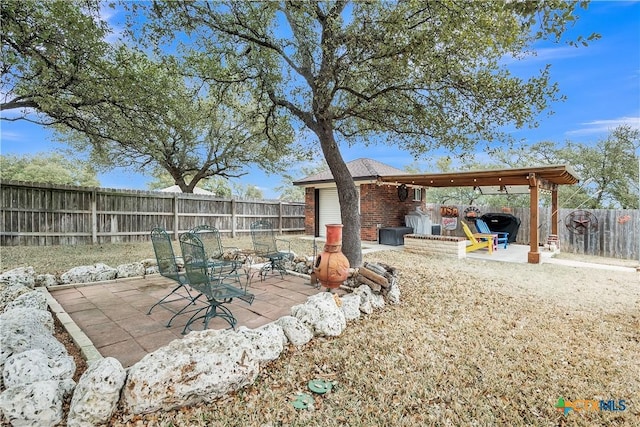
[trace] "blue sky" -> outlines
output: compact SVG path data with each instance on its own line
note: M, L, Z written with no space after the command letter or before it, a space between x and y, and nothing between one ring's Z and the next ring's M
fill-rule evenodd
M558 82L561 93L568 97L565 102L555 104L551 107L555 114L550 117L542 116L538 129L513 131L514 137L533 143L541 141L552 141L562 143L568 140L586 143L597 141L618 125L627 124L640 129L640 2L596 1L591 3L587 11L579 10L580 18L567 35L599 33L602 39L591 42L589 46L576 48L561 44L546 44L539 47L538 56L511 65L513 72L527 74L550 63L552 80ZM2 154L23 154L52 151L62 146L54 142L48 129L24 121L16 122L0 121L0 150ZM413 163L414 159L397 147L380 146L365 148L357 147L342 147L343 158L347 161L362 157L372 158L402 169ZM110 173L98 175L102 186L112 188L147 189L148 177L125 170L117 170ZM280 176L268 175L256 169L239 180L244 185L250 184L259 187L267 198L277 198L273 189L283 183ZM428 160L418 161L419 166L426 167Z

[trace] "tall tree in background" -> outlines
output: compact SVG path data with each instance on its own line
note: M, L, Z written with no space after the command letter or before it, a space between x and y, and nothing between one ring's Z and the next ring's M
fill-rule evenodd
M228 84L210 85L201 79L185 77L190 71L189 64L169 57L155 61L140 52L122 48L118 52L122 75L114 85L114 93L123 94L121 105L104 106L96 109L83 109L83 115L59 128L63 140L80 150L90 146L93 160L107 168L115 166L136 168L142 171L159 166L163 168L184 193L191 193L199 182L215 176L227 178L239 177L247 173L247 168L256 165L267 171L277 171L283 168L287 158L295 155L289 127L278 126L274 129L279 135L278 140L265 137L261 124L264 119L245 92L239 92Z
M109 170L116 166L129 168L147 174L157 166L164 168L183 192L191 192L198 182L216 176L228 178L245 175L248 168L256 165L268 171L280 171L289 155L303 155L304 151L291 145L291 133L287 126L272 125L277 138L265 137L261 122L267 119L254 108L247 91L231 90L228 84L210 85L201 79L193 78L188 64L180 63L169 57L156 61L143 53L120 43L109 44L104 40L111 30L100 17L100 2L96 0L57 0L47 1L25 0L4 2L1 9L2 27L2 76L0 80L1 110L16 110L18 115L4 115L3 120L26 120L52 127L61 141L69 143L76 150L88 152L95 166L102 170Z
M305 198L305 188L298 186L294 186L292 183L306 177L329 169L323 158L319 158L314 161L301 166L299 169L291 169L282 173L282 180L280 185L274 189L279 193L281 200L290 201L304 202Z
M32 155L0 155L0 178L4 180L10 180L41 183L95 187L100 185L95 170L90 163L75 159L61 153L40 153Z
M583 193L580 198L583 207L592 209L603 208L607 209L624 208L629 209L638 208L638 197L639 193L638 182L638 162L636 153L640 146L640 130L625 125L615 128L605 137L594 143L576 142L568 141L564 146L554 150L545 150L555 156L555 163L567 163L574 167L583 182L590 181L582 189ZM541 152L540 147L533 151Z
M511 75L503 59L507 57L520 58L527 54L537 40L548 38L559 40L567 25L576 19L573 12L578 3L555 0L546 2L456 2L452 1L350 2L160 2L133 6L148 7L148 39L160 46L163 39L176 44L175 33L181 33L180 46L210 65L207 77L218 81L251 83L256 106L268 113L265 128L278 119L294 118L314 134L336 182L344 227L343 249L352 265L360 265L362 259L357 190L340 151L340 145L357 142L398 144L417 157L436 145L447 148L472 147L479 140L490 141L507 138L500 130L509 123L519 127L531 124L538 113L560 98L546 68L527 80ZM228 64L230 73L220 73L219 63Z
M0 11L2 25L1 42L2 71L0 79L0 110L18 110L20 115L2 118L5 120L27 120L47 125L65 122L71 113L84 106L96 106L109 101L104 90L99 90L95 80L102 74L102 70L111 66L104 58L110 47L103 38L108 34L108 26L99 19L99 2L95 0L54 0L48 1L23 0L19 1L3 1Z

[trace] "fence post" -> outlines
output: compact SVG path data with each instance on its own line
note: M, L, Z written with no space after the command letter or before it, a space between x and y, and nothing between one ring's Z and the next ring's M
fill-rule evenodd
M282 235L283 231L283 202L281 201L279 201L279 234Z
M179 226L178 205L178 197L177 192L174 196L173 201L173 206L174 222L173 226L174 234L174 240L179 240Z
M231 220L232 238L235 238L236 236L236 202L235 198L232 197L231 202Z
M91 217L92 239L92 244L98 244L97 237L97 192L95 188L91 192Z

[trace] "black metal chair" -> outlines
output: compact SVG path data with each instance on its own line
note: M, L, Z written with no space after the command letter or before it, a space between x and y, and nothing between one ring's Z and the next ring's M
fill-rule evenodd
M163 228L157 227L151 231L151 239L158 266L159 272L162 276L170 279L176 282L177 286L169 293L151 307L147 313L149 315L156 306L161 306L174 314L169 321L166 326L169 327L174 319L180 314L192 312L189 308L197 302L195 301L203 295L200 293L196 293L191 289L185 272L180 272L177 264L170 237ZM173 303L187 301L187 304L179 309Z
M286 274L285 261L291 258L290 242L287 240L275 238L274 230L270 222L264 220L260 220L251 224L251 234L255 252L257 256L268 259L269 263L265 264L260 271L261 280L263 281L270 269L273 273L276 269L282 277ZM287 244L287 251L279 250L277 242L282 242Z
M206 296L209 305L201 308L191 316L183 330L183 334L190 330L193 322L203 319L204 329L208 328L209 321L216 317L223 318L233 329L237 322L233 314L225 305L231 302L236 297L250 304L254 301L254 295L241 288L233 285L236 281L236 272L226 270L221 268L213 270L204 249L204 244L195 233L187 232L180 237L180 244L185 264L186 273L190 286Z

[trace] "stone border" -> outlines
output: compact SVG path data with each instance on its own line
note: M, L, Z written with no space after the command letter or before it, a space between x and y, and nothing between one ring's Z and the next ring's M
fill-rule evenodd
M78 347L83 357L89 365L98 360L104 358L102 356L89 338L66 312L63 308L48 291L48 289L43 287L34 288L44 294L47 301L48 306L71 337L73 341Z

